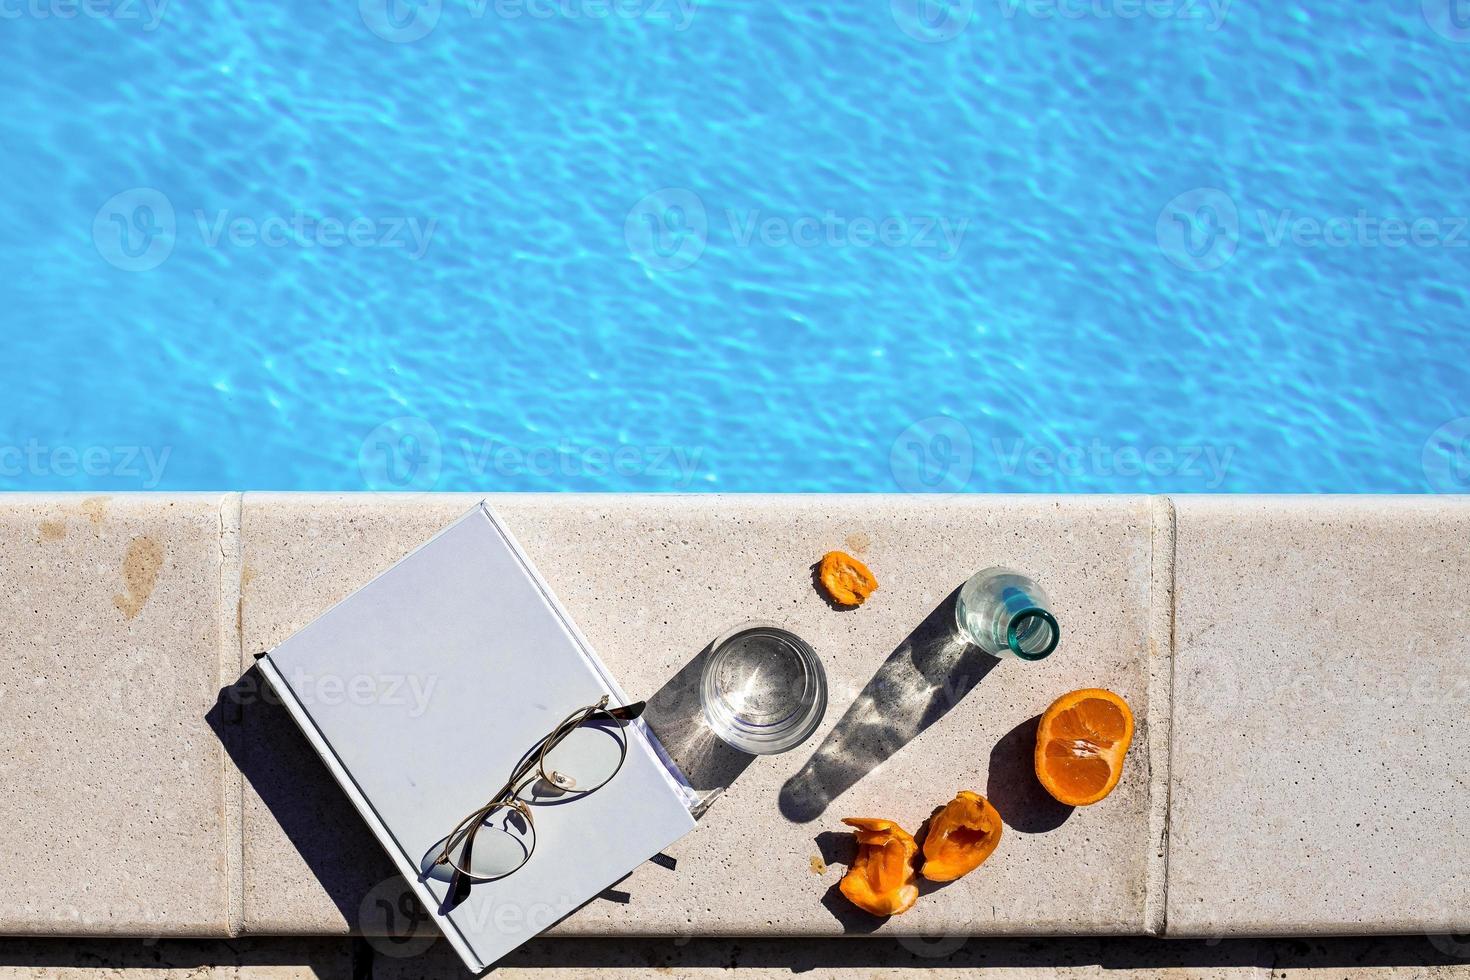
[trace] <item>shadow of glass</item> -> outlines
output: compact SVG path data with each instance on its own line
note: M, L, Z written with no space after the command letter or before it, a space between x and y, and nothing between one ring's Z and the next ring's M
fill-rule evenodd
M719 738L704 720L699 694L699 684L703 668L714 647L712 643L687 663L648 700L643 719L662 744L666 752L695 790L710 800L728 788L754 760L754 756L733 748Z
M792 822L805 823L817 819L835 799L957 705L1000 662L959 636L953 615L958 589L951 593L895 649L801 770L788 780L779 794L780 811Z
M1049 832L1062 825L1076 808L1060 802L1050 795L1037 779L1034 759L1036 739L1040 718L1039 713L1012 729L992 748L986 796L995 807L1008 827L1029 834Z

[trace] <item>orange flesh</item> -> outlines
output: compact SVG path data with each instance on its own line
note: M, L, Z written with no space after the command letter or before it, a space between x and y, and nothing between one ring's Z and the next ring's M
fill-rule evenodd
M819 577L824 589L835 603L839 605L852 606L860 605L879 587L875 577L869 568L855 557L838 550L825 554L819 566Z
M1088 690L1066 695L1053 704L1044 715L1039 729L1035 763L1038 777L1051 794L1061 802L1073 805L1086 805L1102 799L1116 786L1133 731L1132 715L1122 699L1108 691Z
M978 867L994 852L1003 832L999 814L986 799L970 791L961 791L956 798L931 817L923 846L925 861L920 873L932 881L951 881L963 876Z
M854 904L874 915L885 916L900 914L913 906L919 895L911 860L917 851L917 845L913 837L892 821L869 818L850 818L843 821L856 829L858 852L849 870L840 883L839 890Z

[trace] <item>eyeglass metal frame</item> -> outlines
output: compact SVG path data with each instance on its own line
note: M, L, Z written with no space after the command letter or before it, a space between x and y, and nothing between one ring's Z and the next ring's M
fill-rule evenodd
M608 708L609 696L604 695L598 702L572 712L526 754L504 786L483 805L461 820L444 840L444 845L433 863L437 866L449 865L455 872L450 895L460 898L471 884L497 880L523 868L535 850L537 839L532 808L520 795L526 788L541 780L558 792L589 794L606 785L621 771L628 754L627 722L641 715L647 704L641 701L612 708ZM617 766L602 782L588 789L579 791L572 776L547 767L547 756L577 729L599 719L617 723L620 753ZM531 832L531 845L524 858L515 868L500 874L484 876L469 870L475 836L493 814L502 809L514 810L524 818ZM460 853L457 861L454 853L457 849Z

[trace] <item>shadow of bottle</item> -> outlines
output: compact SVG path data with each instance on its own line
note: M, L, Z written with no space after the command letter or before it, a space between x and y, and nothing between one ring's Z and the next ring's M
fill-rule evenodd
M1000 662L960 636L955 623L956 588L894 650L804 766L786 782L779 795L779 808L786 818L799 824L815 820L840 795L956 706Z

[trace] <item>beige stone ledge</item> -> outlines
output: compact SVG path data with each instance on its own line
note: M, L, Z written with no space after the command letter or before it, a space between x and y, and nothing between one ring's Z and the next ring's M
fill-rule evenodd
M898 936L933 950L962 936L1175 933L1210 936L1470 929L1453 842L1470 804L1455 753L1466 715L1420 693L1464 676L1468 502L1449 498L1274 498L510 495L491 498L625 688L661 704L671 747L699 783L730 785L694 833L672 849L676 872L649 864L554 929L559 936ZM280 641L474 505L478 495L0 495L0 573L7 630L0 638L0 765L11 791L1 802L0 933L74 935L337 934L382 926L369 910L398 895L385 857L285 715L248 687L251 655ZM829 671L832 704L816 737L789 755L745 761L678 718L696 708L686 687L696 656L723 628L753 617L780 621L813 642ZM980 872L925 895L910 914L878 924L834 895L847 849L841 816L886 815L912 827L961 787L990 795L1008 819L1003 845ZM1056 693L1104 685L1127 697L1140 723L1120 787L1103 804L1071 812L1052 803L1030 777L1028 731ZM1027 569L1050 590L1065 632L1060 651L1042 664L993 663L936 641L946 598L974 570L999 562ZM875 598L855 612L832 611L814 591L808 566L832 547L860 553L883 583ZM36 857L74 874L35 874Z
M668 737L675 756L699 762L691 776L750 761L693 834L671 849L678 871L646 864L618 887L628 901L595 901L555 928L555 934L834 935L855 931L910 935L1143 933L1149 857L1148 671L1151 511L1146 498L638 497L501 497L492 501L626 690L662 705L660 693L724 628L755 617L778 621L812 642L829 673L830 703L824 724L809 744L785 756L728 760L707 732ZM245 719L245 930L259 933L341 933L357 921L365 894L390 874L386 859L283 714L257 711ZM244 657L278 643L474 504L475 497L392 498L246 495L242 520ZM915 829L929 812L964 787L988 794L1012 820L1003 846L980 873L933 892L908 914L881 924L852 909L834 892L848 842L841 816L884 815ZM1125 780L1106 805L1072 813L1045 796L1030 774L1030 723L1059 692L1086 686L1112 686L1136 707L1142 727ZM1039 664L1002 663L974 652L950 664L929 637L949 594L974 570L1004 561L1029 569L1050 591L1066 629L1060 653ZM874 599L854 612L834 612L814 589L809 566L834 547L860 552L883 583ZM688 716L698 709L688 690L674 703Z
M1168 929L1184 935L1259 935L1463 931L1470 922L1470 874L1466 874L1465 827L1470 824L1470 772L1463 759L1470 736L1470 498L1230 498L1177 498L1172 783L1168 870Z
M7 933L79 935L220 935L228 930L229 845L227 841L225 754L206 718L221 683L220 650L221 517L225 496L0 496L0 792L0 929Z

